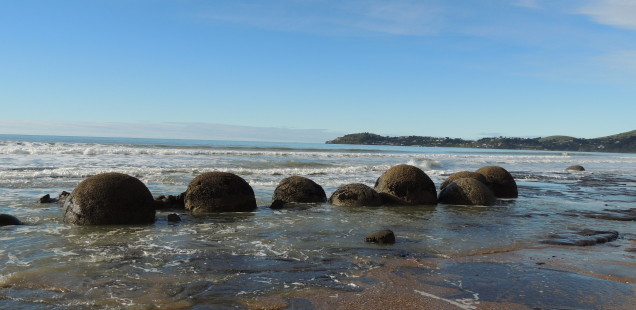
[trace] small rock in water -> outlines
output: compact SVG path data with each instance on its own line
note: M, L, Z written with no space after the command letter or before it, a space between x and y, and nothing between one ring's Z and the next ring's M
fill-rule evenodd
M17 218L11 215L5 214L0 214L0 226L13 225L23 225L23 223Z
M47 194L43 196L39 199L40 204L41 203L53 203L59 201L56 199L51 198L49 194Z
M389 230L380 230L382 231L377 231L366 236L365 238L365 242L377 243L382 244L394 244L395 242L395 235L393 231Z
M172 213L174 214L169 214L167 217L168 222L180 222L181 220L180 216L178 214Z
M572 165L574 166L570 166L565 169L567 171L585 171L584 167L579 165Z
M548 239L541 241L541 243L557 245L589 246L613 241L618 238L619 233L615 231L601 231L585 229L581 231L574 233L564 233L554 234L550 235Z

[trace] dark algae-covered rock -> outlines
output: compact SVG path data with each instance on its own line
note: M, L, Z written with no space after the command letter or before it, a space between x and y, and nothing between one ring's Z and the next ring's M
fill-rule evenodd
M337 206L378 206L382 204L382 200L379 194L372 188L366 185L359 183L354 183L339 187L331 196L329 199L330 203Z
M437 194L435 186L430 177L420 169L414 166L403 164L392 167L380 176L376 182L375 189L382 197L385 203L392 204L419 205L432 204L437 204Z
M477 180L483 183L483 184L487 184L487 180L484 175L481 174L476 172L466 171L461 171L451 174L440 186L440 191L442 190L451 183L456 180L462 178L472 178Z
M380 230L367 235L365 238L365 242L384 244L394 244L396 241L395 235L393 231L389 230Z
M185 194L185 209L195 212L243 212L252 211L257 208L255 196L253 189L244 179L232 173L215 171L204 173L194 178L189 184Z
M122 173L103 173L88 178L81 182L71 193L65 204L64 222L69 224L86 225L116 225L153 223L155 219L155 214L153 197L145 184L136 178Z
M23 224L19 219L14 216L6 214L0 214L0 226L17 225L23 225Z
M272 201L276 201L278 200L287 203L291 202L300 203L322 203L328 201L323 187L308 178L300 176L291 176L280 181L273 194Z
M541 241L541 242L546 244L578 246L589 246L613 241L617 239L619 235L619 233L615 231L604 231L585 229L581 231L573 233L563 233L551 234L548 239Z
M491 190L481 182L476 179L470 178L459 178L452 182L441 191L438 199L440 203L463 205L479 205L488 206L493 205L496 199Z
M505 169L501 167L497 166L486 166L478 169L476 172L482 174L487 179L487 184L491 189L496 197L503 198L518 198L518 191L516 183L512 175Z

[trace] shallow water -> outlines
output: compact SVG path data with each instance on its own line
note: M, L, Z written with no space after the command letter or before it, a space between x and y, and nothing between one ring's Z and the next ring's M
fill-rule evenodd
M348 280L379 267L381 258L444 258L535 247L551 233L572 232L587 228L618 231L622 237L606 249L607 255L630 259L624 250L636 236L634 222L596 219L577 215L579 211L623 210L636 207L636 155L630 154L578 153L402 147L171 140L8 136L0 136L0 211L20 218L27 225L0 227L0 308L51 309L132 307L245 307L244 300L261 296L321 288L355 292L364 289ZM155 196L183 192L190 180L200 173L215 170L232 172L246 179L254 189L259 207L255 212L194 216L181 211L182 223L169 223L166 218L171 211L158 212L156 224L140 226L78 227L62 224L63 209L58 204L40 204L37 199L45 194L57 195L63 190L70 191L87 176L109 171L127 173L143 180ZM519 187L519 198L500 200L493 207L436 206L357 208L336 207L327 204L299 205L289 209L273 210L268 208L276 184L286 176L299 175L309 177L324 187L328 196L340 185L359 182L371 185L390 166L406 163L421 167L438 186L451 173L492 165L502 166L513 174ZM397 244L386 246L363 243L365 234L382 229L391 229L397 234ZM586 172L565 172L564 168L575 164L584 165Z

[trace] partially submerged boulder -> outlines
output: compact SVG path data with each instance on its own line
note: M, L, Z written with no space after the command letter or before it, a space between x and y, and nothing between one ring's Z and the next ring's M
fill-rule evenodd
M497 166L486 166L478 169L476 172L482 174L487 179L487 184L493 192L496 197L503 198L514 198L518 197L518 191L516 183L514 179L510 173L505 169L501 167Z
M155 219L155 214L153 197L145 184L136 178L125 174L112 172L100 174L87 178L77 186L66 200L65 206L64 222L69 224L84 225L116 225L153 223Z
M23 224L19 219L14 216L7 214L0 214L0 226L17 225L23 225Z
M462 178L472 178L478 180L484 184L488 183L486 178L483 174L475 172L467 171L461 171L451 174L440 186L440 191L442 190L451 183L456 180Z
M291 176L280 181L273 194L272 201L280 201L279 204L284 202L285 203L293 202L298 203L320 203L328 201L323 188L312 180L308 178L300 176Z
M484 184L476 179L470 178L459 178L452 182L441 191L439 195L439 202L442 203L458 205L479 205L488 206L493 205L496 200L496 198L490 189Z
M196 177L190 182L185 194L185 209L195 212L243 212L252 211L257 208L256 201L253 189L243 178L231 173L218 171L204 173Z
M381 196L385 203L394 204L414 205L437 204L437 194L435 186L431 179L421 169L410 165L402 164L390 168L379 177L375 185L375 189Z
M329 199L330 203L337 206L378 206L382 204L382 200L379 194L372 188L364 184L358 183L351 184L348 184L340 187L333 193Z

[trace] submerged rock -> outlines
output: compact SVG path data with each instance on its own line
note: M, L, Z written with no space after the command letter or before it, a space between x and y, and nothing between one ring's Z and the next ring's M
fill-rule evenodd
M551 234L548 239L540 241L542 243L546 244L559 245L582 246L589 246L613 241L617 239L619 235L619 233L615 231L602 231L585 229L581 231L573 233L565 233Z
M491 190L484 184L476 179L470 178L459 178L452 182L441 191L439 195L439 202L442 203L460 205L478 205L489 206L495 203L496 199Z
M143 182L134 177L120 173L103 173L88 178L81 182L71 193L65 204L64 222L69 224L86 225L115 225L152 223L155 219L154 201L150 192Z
M291 176L280 181L273 194L272 201L276 201L278 200L287 203L291 202L300 203L320 203L328 201L323 188L312 180L308 178L300 176Z
M354 183L339 187L331 196L329 199L330 203L337 206L378 206L382 204L382 200L379 194L372 188L364 184L358 183Z
M454 173L449 176L440 186L440 191L442 190L451 183L456 180L462 178L472 178L477 180L483 183L483 184L487 184L487 180L485 176L483 174L475 172L467 171L459 171L461 172Z
M487 184L491 189L496 197L503 198L514 198L518 197L518 191L516 183L514 179L510 173L505 169L501 167L497 166L486 166L478 169L476 172L482 174L486 178Z
M569 171L585 171L584 167L580 165L573 165L568 167L564 170Z
M380 176L376 182L375 189L381 196L385 203L394 204L416 205L433 204L437 204L437 194L435 186L431 179L420 169L414 166L403 164L392 167Z
M0 226L17 225L23 225L23 224L19 219L14 216L6 214L0 214Z
M384 244L394 244L396 239L395 240L395 235L393 231L389 230L379 230L381 231L377 231L370 234L365 237L365 242Z
M254 192L251 186L242 178L234 174L225 172L208 172L195 177L190 183L185 193L185 209L195 212L243 212L252 211L257 208Z

